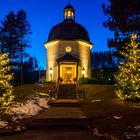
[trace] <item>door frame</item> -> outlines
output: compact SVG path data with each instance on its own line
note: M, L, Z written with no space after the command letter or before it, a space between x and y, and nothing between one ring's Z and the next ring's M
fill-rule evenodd
M76 73L74 78L78 78L78 62L59 62L58 65L58 83L59 81L60 76L62 79L63 77L61 77L61 67L63 65L75 65L75 69L76 67L75 72ZM69 83L63 81L62 84L67 84L74 83L74 81Z

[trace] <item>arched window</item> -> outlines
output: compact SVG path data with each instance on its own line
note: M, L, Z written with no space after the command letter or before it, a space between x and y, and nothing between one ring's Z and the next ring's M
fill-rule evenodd
M64 19L69 19L74 20L74 13L71 9L67 9L66 11L65 9L65 15Z

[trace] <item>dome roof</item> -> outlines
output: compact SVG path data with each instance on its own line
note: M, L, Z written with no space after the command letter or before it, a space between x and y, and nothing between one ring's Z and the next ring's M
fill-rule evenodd
M63 22L56 25L50 30L48 38L48 41L57 40L55 39L70 40L76 39L83 40L89 42L90 42L89 34L88 33L86 29L81 25L77 23L73 20L64 20Z
M88 33L86 29L81 25L75 22L75 10L69 3L64 9L64 21L56 25L50 30L48 38L48 41L57 40L57 39L64 40L71 40L76 39L83 40L89 42L90 42L89 34Z
M65 6L64 10L69 9L73 9L71 10L75 11L74 7L70 5L70 3L66 6Z

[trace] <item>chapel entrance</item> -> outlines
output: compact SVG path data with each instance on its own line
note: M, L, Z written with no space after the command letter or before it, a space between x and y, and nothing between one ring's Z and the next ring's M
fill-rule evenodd
M61 80L61 83L64 84L74 84L77 79L78 75L78 69L79 59L72 55L73 54L67 53L65 55L57 59L58 65L58 78L62 79Z
M63 80L62 84L63 83L67 84L74 83L74 78L76 78L76 64L74 63L67 63L69 64L62 63L60 66L60 76Z

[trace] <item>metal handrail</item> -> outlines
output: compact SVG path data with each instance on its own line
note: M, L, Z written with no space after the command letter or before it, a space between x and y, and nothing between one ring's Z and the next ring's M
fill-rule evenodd
M79 81L77 81L76 84L76 90L77 98L79 99L80 98L79 93L79 87L80 89Z
M59 97L58 96L59 90L59 85L60 85L58 81L56 84L56 93L55 98Z

